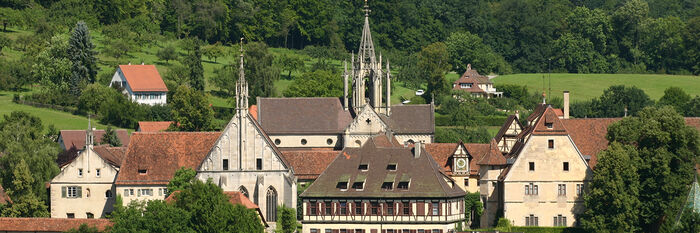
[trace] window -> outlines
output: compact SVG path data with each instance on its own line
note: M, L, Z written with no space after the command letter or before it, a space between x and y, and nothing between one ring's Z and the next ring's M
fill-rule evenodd
M347 229L340 229L340 232L338 233L347 233Z
M81 168L79 169L78 170L78 177L83 177L83 169Z
M227 159L223 159L222 166L223 164L223 170L229 170L229 160Z
M147 172L147 170L145 169L139 169L138 172L140 175L145 175Z
M89 212L87 212L86 215L87 219L93 219L94 218L94 214L93 214Z
M380 187L384 190L392 190L393 188L393 182L383 182L382 186Z
M433 229L432 232L433 233L441 233L441 230L437 229Z
M113 196L112 192L111 190L107 190L105 193L105 197L108 198L112 198Z
M306 145L307 144L307 140L305 139L301 139L301 143L302 145Z
M167 188L159 188L159 195L161 196L166 195L167 197Z
M526 226L538 226L538 217L537 217L532 214L530 215L525 217Z
M529 185L525 185L525 195L530 195L530 186Z
M364 182L354 182L352 186L352 188L358 190L362 190L363 188Z
M314 228L309 230L311 231L309 232L314 233L320 233L319 229L316 229Z
M317 215L317 202L313 201L311 202L309 202L310 207L310 211L309 215Z
M141 197L142 196L152 196L153 194L153 190L151 189L139 189Z
M75 218L75 214L73 213L67 213L67 218Z
M534 185L533 183L529 183L529 185L525 185L525 195L538 195L538 185Z
M244 196L249 197L249 195L248 191L244 186L240 186L239 188L239 192L241 192Z
M270 186L267 191L266 198L266 204L267 208L266 213L266 220L272 222L276 222L277 212L277 194L276 190L272 187Z
M257 158L256 161L256 169L258 170L262 170L263 168L263 163L262 158Z
M388 164L387 166L387 170L392 171L396 171L397 167L397 165L395 164Z
M433 216L439 216L439 203L437 202L433 202L431 205L431 212Z
M393 229L388 229L387 228L386 233L395 233Z
M281 140L279 139L275 139L274 143L277 145L280 145L281 144Z
M569 163L567 162L563 162L563 171L569 171Z
M359 170L363 171L367 171L368 169L368 164L360 164L358 168Z
M337 186L335 187L341 189L341 191L344 191L348 189L348 182L338 182Z
M81 187L77 186L67 186L69 187L64 187L66 188L66 192L65 197L70 198L78 198L82 197L82 193Z
M578 196L582 196L584 193L584 184L577 184L576 186L577 190L576 193Z
M347 212L348 205L347 207L347 202L340 202L339 205L339 211L340 215L347 215L348 210Z
M100 177L101 175L101 169L96 169L96 177Z
M549 149L553 149L554 147L554 141L553 139L549 139L548 142L548 147Z
M472 83L460 83L460 88L470 88L472 87Z
M364 229L355 229L355 233L364 233Z
M324 204L325 209L324 210L324 215L331 215L332 213L332 203L328 201L327 200Z
M566 184L558 184L558 195L561 196L566 196Z
M469 186L469 179L467 178L468 179L464 179L464 185L465 187Z
M371 214L374 215L378 215L378 207L380 205L376 202L372 202L371 205Z
M333 144L333 140L329 138L329 140L328 138L326 142L327 144L328 145L332 145Z
M409 182L399 182L397 186L397 189L406 190L407 190L409 186Z
M566 216L562 216L560 213L560 215L554 216L553 221L553 226L567 226L566 221Z
M547 123L545 123L545 125L548 129L552 129L553 127L553 123L549 122Z
M410 210L411 206L410 202L408 202L404 201L406 202L402 202L402 209L403 215L410 215Z
M361 202L356 202L354 203L355 209L355 214L358 215L362 215L363 213L363 207Z
M529 162L529 171L535 171L535 163L533 162Z
M333 232L332 229L325 229L325 233L332 233Z
M394 203L392 202L388 202L386 203L387 207L387 212L386 214L390 216L393 216L394 214Z

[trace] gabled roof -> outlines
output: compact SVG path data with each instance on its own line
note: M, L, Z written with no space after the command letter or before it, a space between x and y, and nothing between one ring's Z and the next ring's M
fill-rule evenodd
M533 129L532 135L567 135L568 133L562 122L556 114L553 108L547 107L543 114L535 124Z
M2 217L0 220L0 232L64 232L79 228L83 224L96 228L101 232L112 226L114 224L108 219L79 219L57 218L12 218Z
M350 112L344 110L339 98L311 97L304 97L302 98L259 98L257 104L257 117L254 117L268 134L341 134L352 120Z
M93 149L97 154L99 156L103 159L108 163L116 167L120 167L124 157L126 153L127 147L113 147L106 145L102 145L98 146L94 146Z
M452 174L452 157L458 148L458 147L463 145L471 157L469 164L470 171L470 175L478 175L480 165L479 161L486 157L495 156L503 157L496 145L477 143L463 143L435 143L425 144L425 149L433 158L445 171L448 174Z
M138 127L137 131L142 132L157 132L166 131L170 126L173 122L174 121L139 121L138 123Z
M506 157L502 154L498 148L496 141L492 139L491 143L490 144L488 153L484 153L486 154L478 161L477 162L478 165L488 165L497 166L506 165L507 161L506 162Z
M388 117L383 114L379 114L381 119L388 124L389 128L396 134L432 134L435 132L434 115L432 104L417 104L415 105L397 105L391 106L390 114Z
M154 65L119 65L119 69L121 70L124 75L129 86L133 92L167 92L168 90L160 75L158 71Z
M492 82L486 77L479 74L475 69L471 69L471 65L469 64L466 70L460 78L453 82L454 85L453 90L462 90L474 93L485 93L484 89L479 88L478 84L492 84ZM460 83L472 83L472 86L469 88L461 88Z
M86 134L86 130L61 130L59 136L63 141L63 145L66 150L71 149L69 148L74 147L79 150L84 149L85 145ZM123 146L127 146L130 142L130 138L127 130L123 129L115 129L116 134L120 141ZM105 130L93 130L95 144L102 144L102 139L105 133Z
M523 127L521 123L520 124L518 117L515 115L509 115L502 127L501 127L499 131L494 138L498 144L502 138L503 138L510 128L511 124L512 125L514 121L520 128L522 131Z
M538 104L531 114L526 118L527 122L531 122L535 120L543 114L548 105L544 104Z
M221 133L217 132L135 132L132 136L133 139L128 148L116 181L116 185L137 185L141 184L156 185L166 185L174 175L175 171L181 167L196 169L209 152ZM146 170L145 174L139 173L139 170Z
M4 205L11 204L12 202L11 198L7 195L3 188L1 184L0 185L0 205Z
M345 148L319 177L311 185L301 196L305 198L358 197L385 198L450 198L462 196L466 193L456 185L450 186L447 182L455 182L440 170L441 168L424 148L396 146L383 147L376 144L375 140L379 137L387 137L384 135L380 135L370 139L361 148ZM357 181L364 181L364 189L360 191L352 188L352 183ZM395 187L401 181L410 181L408 190L402 190ZM348 191L341 191L337 186L339 181L348 181ZM383 182L393 182L393 189L388 191L381 188ZM358 169L360 164L368 164L368 171L362 171ZM396 164L396 171L387 171L388 164ZM421 150L421 154L418 158L414 158L414 150Z
M608 128L609 125L622 119L623 118L583 118L579 119L563 119L562 122L568 130L569 135L583 156L590 156L589 165L592 169L597 163L597 153L606 149L608 145L608 141L606 137Z

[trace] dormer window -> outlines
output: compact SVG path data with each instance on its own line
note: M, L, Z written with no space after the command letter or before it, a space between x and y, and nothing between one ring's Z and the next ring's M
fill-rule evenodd
M547 128L548 129L552 129L553 127L553 123L549 122L550 123L545 123L545 125Z
M397 167L397 164L393 163L392 164L388 164L387 166L387 170L392 171L396 171Z
M147 172L147 170L145 169L139 169L138 172L140 175L145 175Z
M384 190L392 190L393 188L393 182L383 182L382 186L380 187Z
M348 182L344 181L346 182L338 182L337 186L335 187L341 190L342 191L344 191L348 189Z
M363 171L367 171L368 169L368 164L360 164L358 168L359 170Z
M355 189L359 191L363 190L364 186L364 182L363 181L361 182L354 182L352 186L353 189Z
M399 182L397 186L397 189L403 190L407 190L409 186L409 182Z

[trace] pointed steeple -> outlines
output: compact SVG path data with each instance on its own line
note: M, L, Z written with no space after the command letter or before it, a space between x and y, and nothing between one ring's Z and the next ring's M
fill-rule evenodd
M94 145L94 134L93 129L91 126L91 117L89 113L88 115L88 128L86 132L86 136L85 149L90 148Z
M365 63L366 66L369 65L366 63L374 64L376 59L375 54L374 47L369 24L369 14L371 11L367 3L367 0L365 0L364 8L363 10L365 14L364 20L364 24L362 32L362 36L358 53L359 63ZM370 69L376 67L365 67L365 69L370 68Z
M236 104L237 102L236 109L243 110L242 114L246 114L248 107L248 85L245 79L244 66L244 58L243 41L243 37L240 40L240 51L239 74L239 78L236 84Z

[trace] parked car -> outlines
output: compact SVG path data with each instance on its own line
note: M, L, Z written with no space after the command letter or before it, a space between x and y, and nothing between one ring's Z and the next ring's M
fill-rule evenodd
M424 90L420 89L416 91L415 94L417 96L422 96L424 94Z
M411 102L411 100L405 100L401 103L403 104L407 104Z

